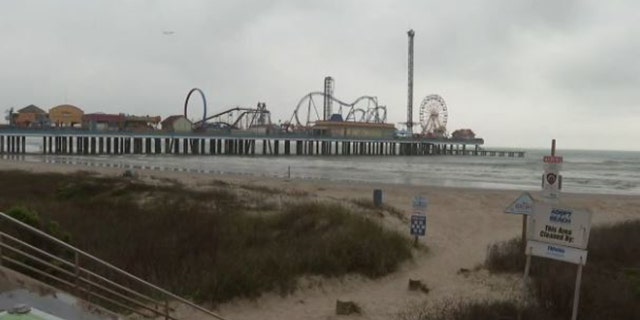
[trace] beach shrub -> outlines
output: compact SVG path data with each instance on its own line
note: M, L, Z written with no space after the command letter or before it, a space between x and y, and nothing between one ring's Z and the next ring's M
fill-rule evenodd
M277 238L284 243L291 239L299 239L292 244L292 249L300 252L301 271L328 276L336 276L355 272L371 277L378 277L395 271L400 261L411 258L411 251L407 239L387 229L365 217L351 214L349 210L339 205L311 202L289 207L280 215L275 217L274 228L279 233Z
M6 214L17 220L35 228L40 229L41 227L41 223L39 215L34 211L30 210L23 206L14 206L7 211Z
M640 233L640 221L636 220L592 228L588 249L588 261L584 268L581 288L580 319L640 319L640 300L637 275L640 264L640 237L636 236ZM577 269L577 265L541 258L533 257L531 265L532 287L539 304L554 315L566 318L570 317ZM524 251L516 247L517 239L508 242L491 246L488 252L486 266L491 272L524 272Z
M55 221L47 220L43 221L37 211L28 208L24 206L15 206L6 211L7 215L17 220L46 233L56 238L65 242L69 242L71 237L69 233L61 229L59 224ZM3 230L11 234L17 235L21 233L25 234L27 232L20 228L16 227L10 227L10 224L3 221L2 226ZM43 240L41 237L30 233L28 238ZM42 240L37 242L43 242Z
M519 237L504 242L500 242L492 244L488 247L487 254L485 261L485 265L488 270L492 272L518 272L523 270L525 265L524 245L521 238Z
M4 259L10 259L25 266L16 265L15 268L19 271L37 279L45 281L50 279L31 269L41 270L51 274L60 275L59 271L45 263L48 263L56 266L60 266L59 261L17 242L13 240L6 239L7 243L16 248L36 258L29 258L23 254L10 249L3 252ZM16 238L32 246L59 257L72 257L72 253L64 247L58 245L42 236L2 219L0 222L0 230L5 233L10 237ZM6 211L7 215L25 224L41 231L53 237L68 243L71 239L70 234L62 229L57 222L41 218L37 211L29 209L25 206L15 206Z
M443 301L430 305L423 305L415 306L401 312L397 317L398 320L509 320L513 319L528 320L553 320L558 319L536 305L519 306L517 302L512 300L502 301L471 301L451 300L449 301Z
M249 188L238 194L231 184L208 185L200 191L188 189L178 184L167 183L150 185L134 179L100 177L88 175L38 174L15 171L0 171L0 179L13 185L0 184L0 211L19 203L29 203L29 207L40 213L40 220L59 222L55 228L71 233L74 245L133 274L178 294L202 302L218 303L239 297L254 298L269 290L286 294L296 289L296 279L308 275L338 277L351 273L377 278L395 270L401 262L411 257L411 243L408 239L379 225L371 215L358 215L341 206L314 202L297 201L295 205L286 205L279 211L249 211L247 201L237 195L264 191L263 199L272 194L273 189ZM98 268L90 261L82 261L87 268Z

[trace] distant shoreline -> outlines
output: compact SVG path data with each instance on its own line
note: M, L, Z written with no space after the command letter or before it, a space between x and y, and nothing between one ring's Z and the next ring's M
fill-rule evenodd
M526 191L535 194L541 190L533 187L529 188L499 188L464 186L432 185L425 185L384 182L360 181L344 179L334 179L319 177L302 177L293 175L289 178L285 173L277 175L198 170L174 168L163 168L155 166L129 164L121 166L110 164L101 165L93 162L75 163L36 161L28 161L21 159L8 159L0 158L0 170L23 170L33 172L75 173L81 171L92 172L104 175L122 175L125 170L131 169L142 175L167 177L178 180L193 178L229 180L237 182L249 182L286 183L295 182L303 184L347 186L354 185L364 186L372 188L385 188L390 189L399 187L419 189L439 189L455 191L478 192L486 191L491 192L517 193ZM622 197L620 198L637 197L637 195L631 194L601 193L569 192L562 192L563 195L576 197L589 196Z

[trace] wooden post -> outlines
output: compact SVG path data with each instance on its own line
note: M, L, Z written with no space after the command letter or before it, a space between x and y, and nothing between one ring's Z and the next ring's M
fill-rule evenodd
M523 299L526 295L530 270L531 260L531 247L527 248L525 243L526 261L522 286L523 294Z
M523 247L527 248L526 247L527 243L526 244L527 238L526 240L527 226L527 217L529 217L525 214L523 214L522 217L522 239Z
M580 290L582 274L583 265L582 261L582 257L580 258L580 262L578 265L575 287L574 292L574 297L572 315L572 320L576 320L577 318L578 308L579 304Z

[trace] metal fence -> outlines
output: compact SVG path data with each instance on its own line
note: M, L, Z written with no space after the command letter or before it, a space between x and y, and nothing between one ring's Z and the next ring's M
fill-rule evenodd
M0 264L6 267L27 275L93 304L100 306L119 315L136 314L146 318L158 318L168 320L183 320L177 315L176 310L192 309L216 319L226 319L221 316L206 309L190 301L152 284L66 243L48 234L4 213L0 212Z

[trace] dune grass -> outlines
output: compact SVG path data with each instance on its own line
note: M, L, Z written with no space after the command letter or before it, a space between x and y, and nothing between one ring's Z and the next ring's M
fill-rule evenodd
M579 314L579 319L593 320L600 319L640 319L640 236L640 221L636 220L592 228L588 250L588 262L583 270ZM567 319L571 317L574 287L577 269L576 265L537 257L533 257L531 267L532 287L534 300L524 305L516 300L496 301L485 301L481 299L474 301L447 301L411 307L399 314L397 318L401 320L432 320L535 319ZM484 266L492 273L523 273L525 263L524 246L520 237L511 240L490 245Z
M640 221L628 221L622 223L592 228L588 249L588 261L583 270L579 319L640 319L640 236ZM557 316L564 318L570 318L577 265L534 257L531 266L534 294L540 307ZM525 260L523 253L524 249L520 240L515 239L508 242L491 246L487 256L486 267L493 272L523 272Z
M434 305L428 305L416 306L409 308L398 315L397 320L517 320L558 320L559 318L552 316L544 310L533 305L521 306L515 301L463 301L455 300L453 301L441 301Z
M244 199L240 199L228 184L219 184L204 191L191 190L169 180L157 185L119 177L101 177L86 173L67 175L50 173L36 174L18 171L0 171L0 210L5 212L17 207L34 213L43 221L60 229L70 243L136 275L179 294L201 302L217 303L240 297L256 297L269 290L286 294L296 289L296 279L307 274L335 277L353 273L375 278L393 272L401 262L411 257L410 241L403 236L385 229L369 216L354 214L343 206L308 201L284 207L280 212L265 214L248 213ZM259 187L246 192L261 192ZM269 189L267 194L274 194L275 190Z

